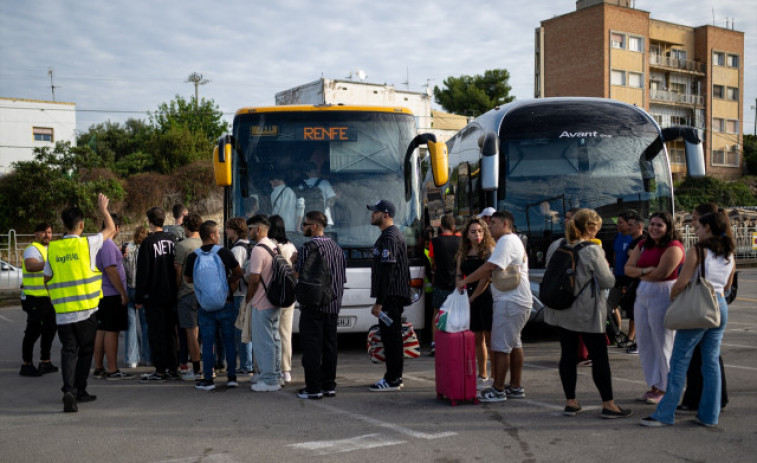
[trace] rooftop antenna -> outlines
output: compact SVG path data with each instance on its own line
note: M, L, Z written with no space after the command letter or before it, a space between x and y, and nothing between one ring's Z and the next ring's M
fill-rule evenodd
M203 75L196 72L192 72L194 73L190 74L185 82L189 83L193 83L195 87L195 110L198 107L199 95L198 89L199 85L205 85L211 81L203 78Z
M357 78L361 81L366 81L364 80L368 77L367 76L364 70L358 69L357 71L356 69L356 74Z
M406 81L401 83L404 85L405 85L407 90L409 90L410 86L409 75L409 67L407 67L406 70Z
M56 86L55 86L53 82L54 72L53 68L51 66L48 70L48 74L50 77L52 97L52 101L55 102L55 88L60 88Z

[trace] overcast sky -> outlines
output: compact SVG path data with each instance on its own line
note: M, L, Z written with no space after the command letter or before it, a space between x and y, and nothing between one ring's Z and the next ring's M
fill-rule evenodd
M416 91L424 91L427 84L440 86L445 77L478 74L487 69L506 68L511 75L512 94L519 99L533 98L534 32L540 21L576 10L574 0L485 1L481 0L396 1L299 0L253 1L114 1L0 0L0 97L52 100L48 69L54 69L55 100L77 103L77 129L85 130L94 123L141 118L178 94L188 98L194 95L194 85L185 82L192 72L200 73L211 82L200 87L200 96L214 100L230 121L235 110L244 106L273 105L274 93L321 78L346 78L351 71L364 70L367 82L392 84L400 88ZM745 32L744 133L753 132L757 91L757 0L635 0L636 8L651 12L651 18L693 26L708 24L726 26L726 18L735 18L735 29Z

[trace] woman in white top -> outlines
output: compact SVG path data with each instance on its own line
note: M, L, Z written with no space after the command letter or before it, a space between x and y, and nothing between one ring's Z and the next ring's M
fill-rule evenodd
M290 306L281 308L279 320L279 333L281 344L281 378L286 385L291 381L291 368L292 346L291 342L294 304ZM271 225L269 230L268 237L277 243L278 252L286 258L292 264L296 263L297 259L297 250L293 243L288 240L286 233L287 225L282 217L277 215L269 217Z
M681 330L676 331L667 384L667 391L652 415L641 420L641 425L655 427L674 424L674 414L683 392L687 369L694 349L701 341L703 388L696 418L696 422L705 426L713 426L717 424L720 411L721 381L718 360L721 342L727 320L727 306L723 293L731 286L735 267L734 256L735 245L727 215L720 211L702 215L694 224L699 243L688 251L684 266L678 279L671 291L671 300L680 294L691 279L698 276L699 260L698 249L702 249L704 257L705 277L713 286L716 291L721 314L721 323L717 328Z

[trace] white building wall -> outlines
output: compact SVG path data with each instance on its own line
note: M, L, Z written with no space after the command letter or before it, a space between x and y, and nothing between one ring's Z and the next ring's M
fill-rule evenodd
M431 124L431 96L425 93L397 90L392 85L376 84L345 80L336 80L323 78L310 83L277 93L275 99L277 105L298 104L334 104L357 105L371 105L401 107L409 109L415 116L419 132L427 132Z
M73 146L76 142L76 108L75 103L65 103L0 97L0 175L6 174L12 169L11 164L17 161L28 161L33 159L33 149L40 147L53 147L57 141L70 141ZM35 128L52 130L52 141L35 141Z

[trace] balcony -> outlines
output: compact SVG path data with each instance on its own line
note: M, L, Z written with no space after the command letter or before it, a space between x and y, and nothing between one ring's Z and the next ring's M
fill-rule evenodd
M650 89L650 101L658 103L678 104L687 105L700 106L704 104L704 97L699 95L680 93L667 90Z
M687 60L664 56L659 54L651 53L649 55L649 62L651 66L687 71L699 74L704 74L704 67L702 63L691 60Z

